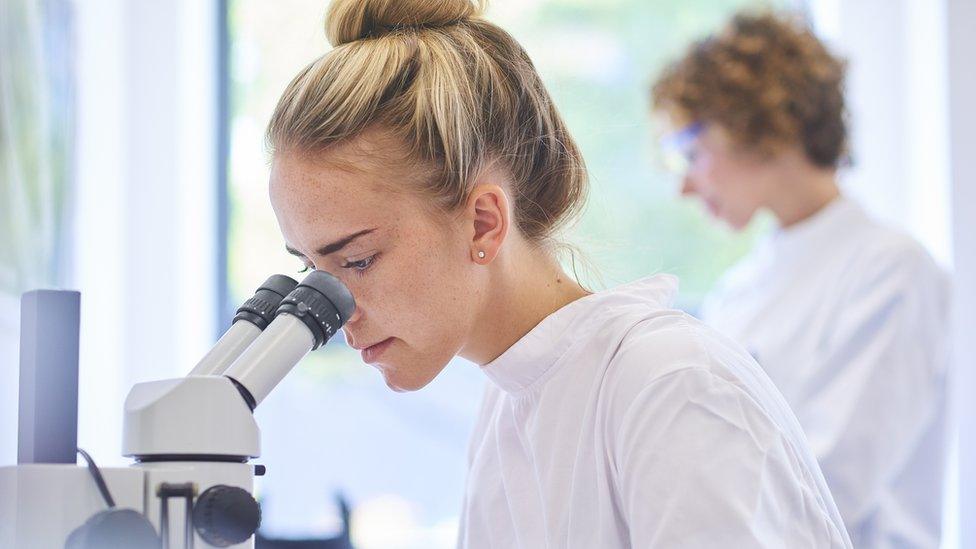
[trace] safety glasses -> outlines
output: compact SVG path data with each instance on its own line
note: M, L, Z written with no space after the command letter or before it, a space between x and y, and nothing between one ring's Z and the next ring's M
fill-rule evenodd
M694 145L696 140L704 130L705 126L702 122L694 122L686 127L661 137L660 147L663 163L668 170L678 175L683 175L687 172L694 160L695 150Z

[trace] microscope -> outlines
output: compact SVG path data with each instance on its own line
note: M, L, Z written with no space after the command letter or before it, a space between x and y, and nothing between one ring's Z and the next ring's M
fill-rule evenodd
M64 367L41 364L25 372L25 352L40 355L57 342L37 342L38 351L22 346L20 419L18 465L0 468L0 548L116 549L188 549L218 547L254 548L254 534L260 523L260 506L252 496L254 476L264 475L264 466L248 463L260 455L260 433L252 412L307 353L324 345L354 313L356 303L347 288L331 274L316 269L300 283L284 275L271 276L238 310L231 326L186 377L139 383L132 388L124 402L123 455L135 461L130 467L101 468L76 444L77 412L77 356L75 352L74 378L67 374L67 391L57 398L40 398L45 381L65 385ZM73 399L74 415L58 411ZM76 450L87 462L87 467L77 466ZM42 313L55 307L40 303L34 308ZM22 330L44 324L33 319ZM73 419L74 425L57 419L59 414ZM75 318L74 343L77 349L77 322ZM58 436L59 429L69 435Z

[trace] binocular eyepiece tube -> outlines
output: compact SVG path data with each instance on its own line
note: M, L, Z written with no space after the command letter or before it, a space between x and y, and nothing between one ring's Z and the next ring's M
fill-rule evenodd
M342 327L355 311L355 302L349 290L334 276L324 271L316 270L307 275L303 281L295 286L280 299L272 317L263 329L241 350L241 345L267 317L258 315L249 309L242 314L240 309L233 325L221 342L234 331L235 335L227 340L226 354L237 353L230 361L226 356L209 360L211 370L220 365L222 371L207 375L224 375L233 381L252 410L258 405L306 354L322 346ZM261 287L255 297L265 290L264 298L270 301L274 297L267 294L282 295L278 290L285 289L287 276L272 283L273 277ZM238 331L233 327L239 324L244 326Z
M283 299L298 286L298 282L285 275L276 274L267 279L249 299L237 310L231 326L211 349L198 363L188 375L190 376L221 375L268 326L274 320L279 306Z

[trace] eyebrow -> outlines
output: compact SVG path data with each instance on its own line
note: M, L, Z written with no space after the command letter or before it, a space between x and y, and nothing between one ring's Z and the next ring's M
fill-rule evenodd
M360 231L336 241L319 247L315 252L318 256L326 256L341 250L348 245L360 237L374 232L377 228L373 228ZM285 248L287 252L301 258L305 258L305 255L286 243Z

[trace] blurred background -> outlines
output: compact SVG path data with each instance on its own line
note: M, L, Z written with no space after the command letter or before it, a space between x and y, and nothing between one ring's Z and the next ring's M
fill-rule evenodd
M82 291L82 319L79 444L105 465L126 463L120 455L122 401L132 383L185 374L225 328L238 305L273 271L295 275L301 265L284 250L267 198L268 161L262 134L279 94L296 71L329 49L322 29L327 0L0 0L0 465L16 462L19 294L35 287L64 287ZM975 385L971 337L976 300L976 86L970 58L976 51L976 5L966 0L684 0L493 0L487 16L517 37L533 59L584 152L593 179L589 209L567 238L582 250L586 265L577 272L597 289L658 272L678 273L682 281L681 306L693 312L707 288L770 225L762 219L737 237L707 219L696 204L677 200L677 181L655 162L656 131L648 115L648 85L662 64L743 6L767 6L801 11L830 46L850 60L849 92L855 165L844 174L845 189L880 217L914 234L956 278L957 394ZM282 538L328 537L342 528L334 496L341 492L352 506L353 541L360 549L453 547L464 483L466 444L485 380L474 365L457 359L428 388L413 394L393 394L355 352L338 341L306 359L257 410L268 474L258 481L264 512L263 535ZM945 548L976 546L976 404L959 397L948 492Z

